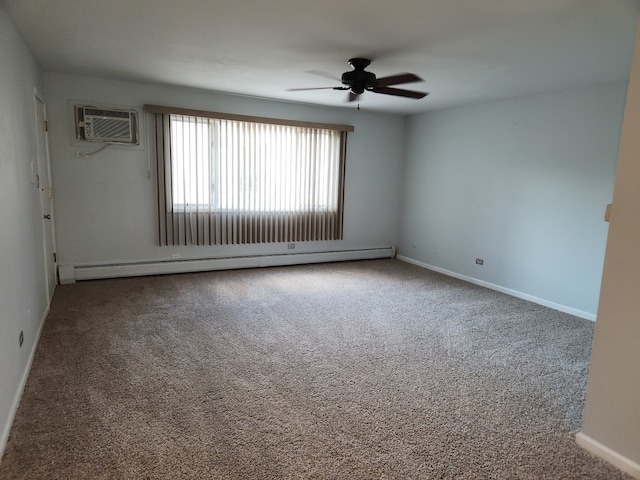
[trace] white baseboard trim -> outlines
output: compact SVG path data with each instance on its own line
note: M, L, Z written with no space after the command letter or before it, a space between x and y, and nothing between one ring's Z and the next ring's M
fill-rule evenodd
M31 368L43 327L50 309L49 304L47 307L41 319L39 327L30 352L29 357L16 392L15 392L9 415L2 429L0 437L0 462L2 458L8 442L10 431L14 421Z
M342 261L387 258L393 258L395 254L395 248L391 247L315 252L307 252L283 254L219 257L199 259L188 259L161 261L125 262L121 263L86 265L60 265L59 270L61 284L69 284L77 281L123 277L181 273L234 269L266 267Z
M619 469L635 478L640 480L640 464L637 463L609 448L581 432L576 435L576 443L584 449L602 459L613 465Z
M582 318L592 321L596 321L596 315L591 313L580 310L543 299L521 292L488 282L454 272L435 266L427 264L405 256L397 255L396 259L415 265L478 285L487 288L538 304L550 308Z

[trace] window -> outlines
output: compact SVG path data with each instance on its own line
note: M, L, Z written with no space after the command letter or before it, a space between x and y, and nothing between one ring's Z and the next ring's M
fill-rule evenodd
M352 127L316 124L190 111L145 106L147 110L164 109L156 114L159 227L160 245L193 244L226 244L280 242L342 239L344 168L347 131L353 131Z

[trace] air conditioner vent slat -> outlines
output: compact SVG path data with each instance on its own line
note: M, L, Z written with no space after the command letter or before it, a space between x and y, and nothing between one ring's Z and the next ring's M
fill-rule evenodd
M86 115L99 116L106 117L110 117L129 118L130 114L130 111L107 110L99 109L85 108L84 111Z
M118 139L127 141L131 139L131 132L129 120L124 121L113 119L103 118L105 119L97 118L93 118L92 123L91 136L95 138Z

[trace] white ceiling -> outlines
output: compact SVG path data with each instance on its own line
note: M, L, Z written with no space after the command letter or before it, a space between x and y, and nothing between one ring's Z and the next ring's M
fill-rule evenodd
M318 70L336 78L349 69L348 58L362 56L374 59L369 69L380 77L410 71L427 81L398 87L431 92L422 101L364 92L360 108L408 114L474 102L485 101L622 80L628 77L639 4L638 0L351 0L187 0L4 0L5 7L44 71L65 72L119 79L170 84L289 101L355 108L345 102L346 92L332 90L286 91L290 88L339 86L339 82L318 74Z

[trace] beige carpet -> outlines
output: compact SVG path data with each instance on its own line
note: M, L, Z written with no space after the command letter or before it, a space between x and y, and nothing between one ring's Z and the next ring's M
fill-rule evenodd
M630 479L577 447L573 437L579 429L593 329L593 323L392 260L332 264L84 282L58 287L0 469L1 479L157 479Z

